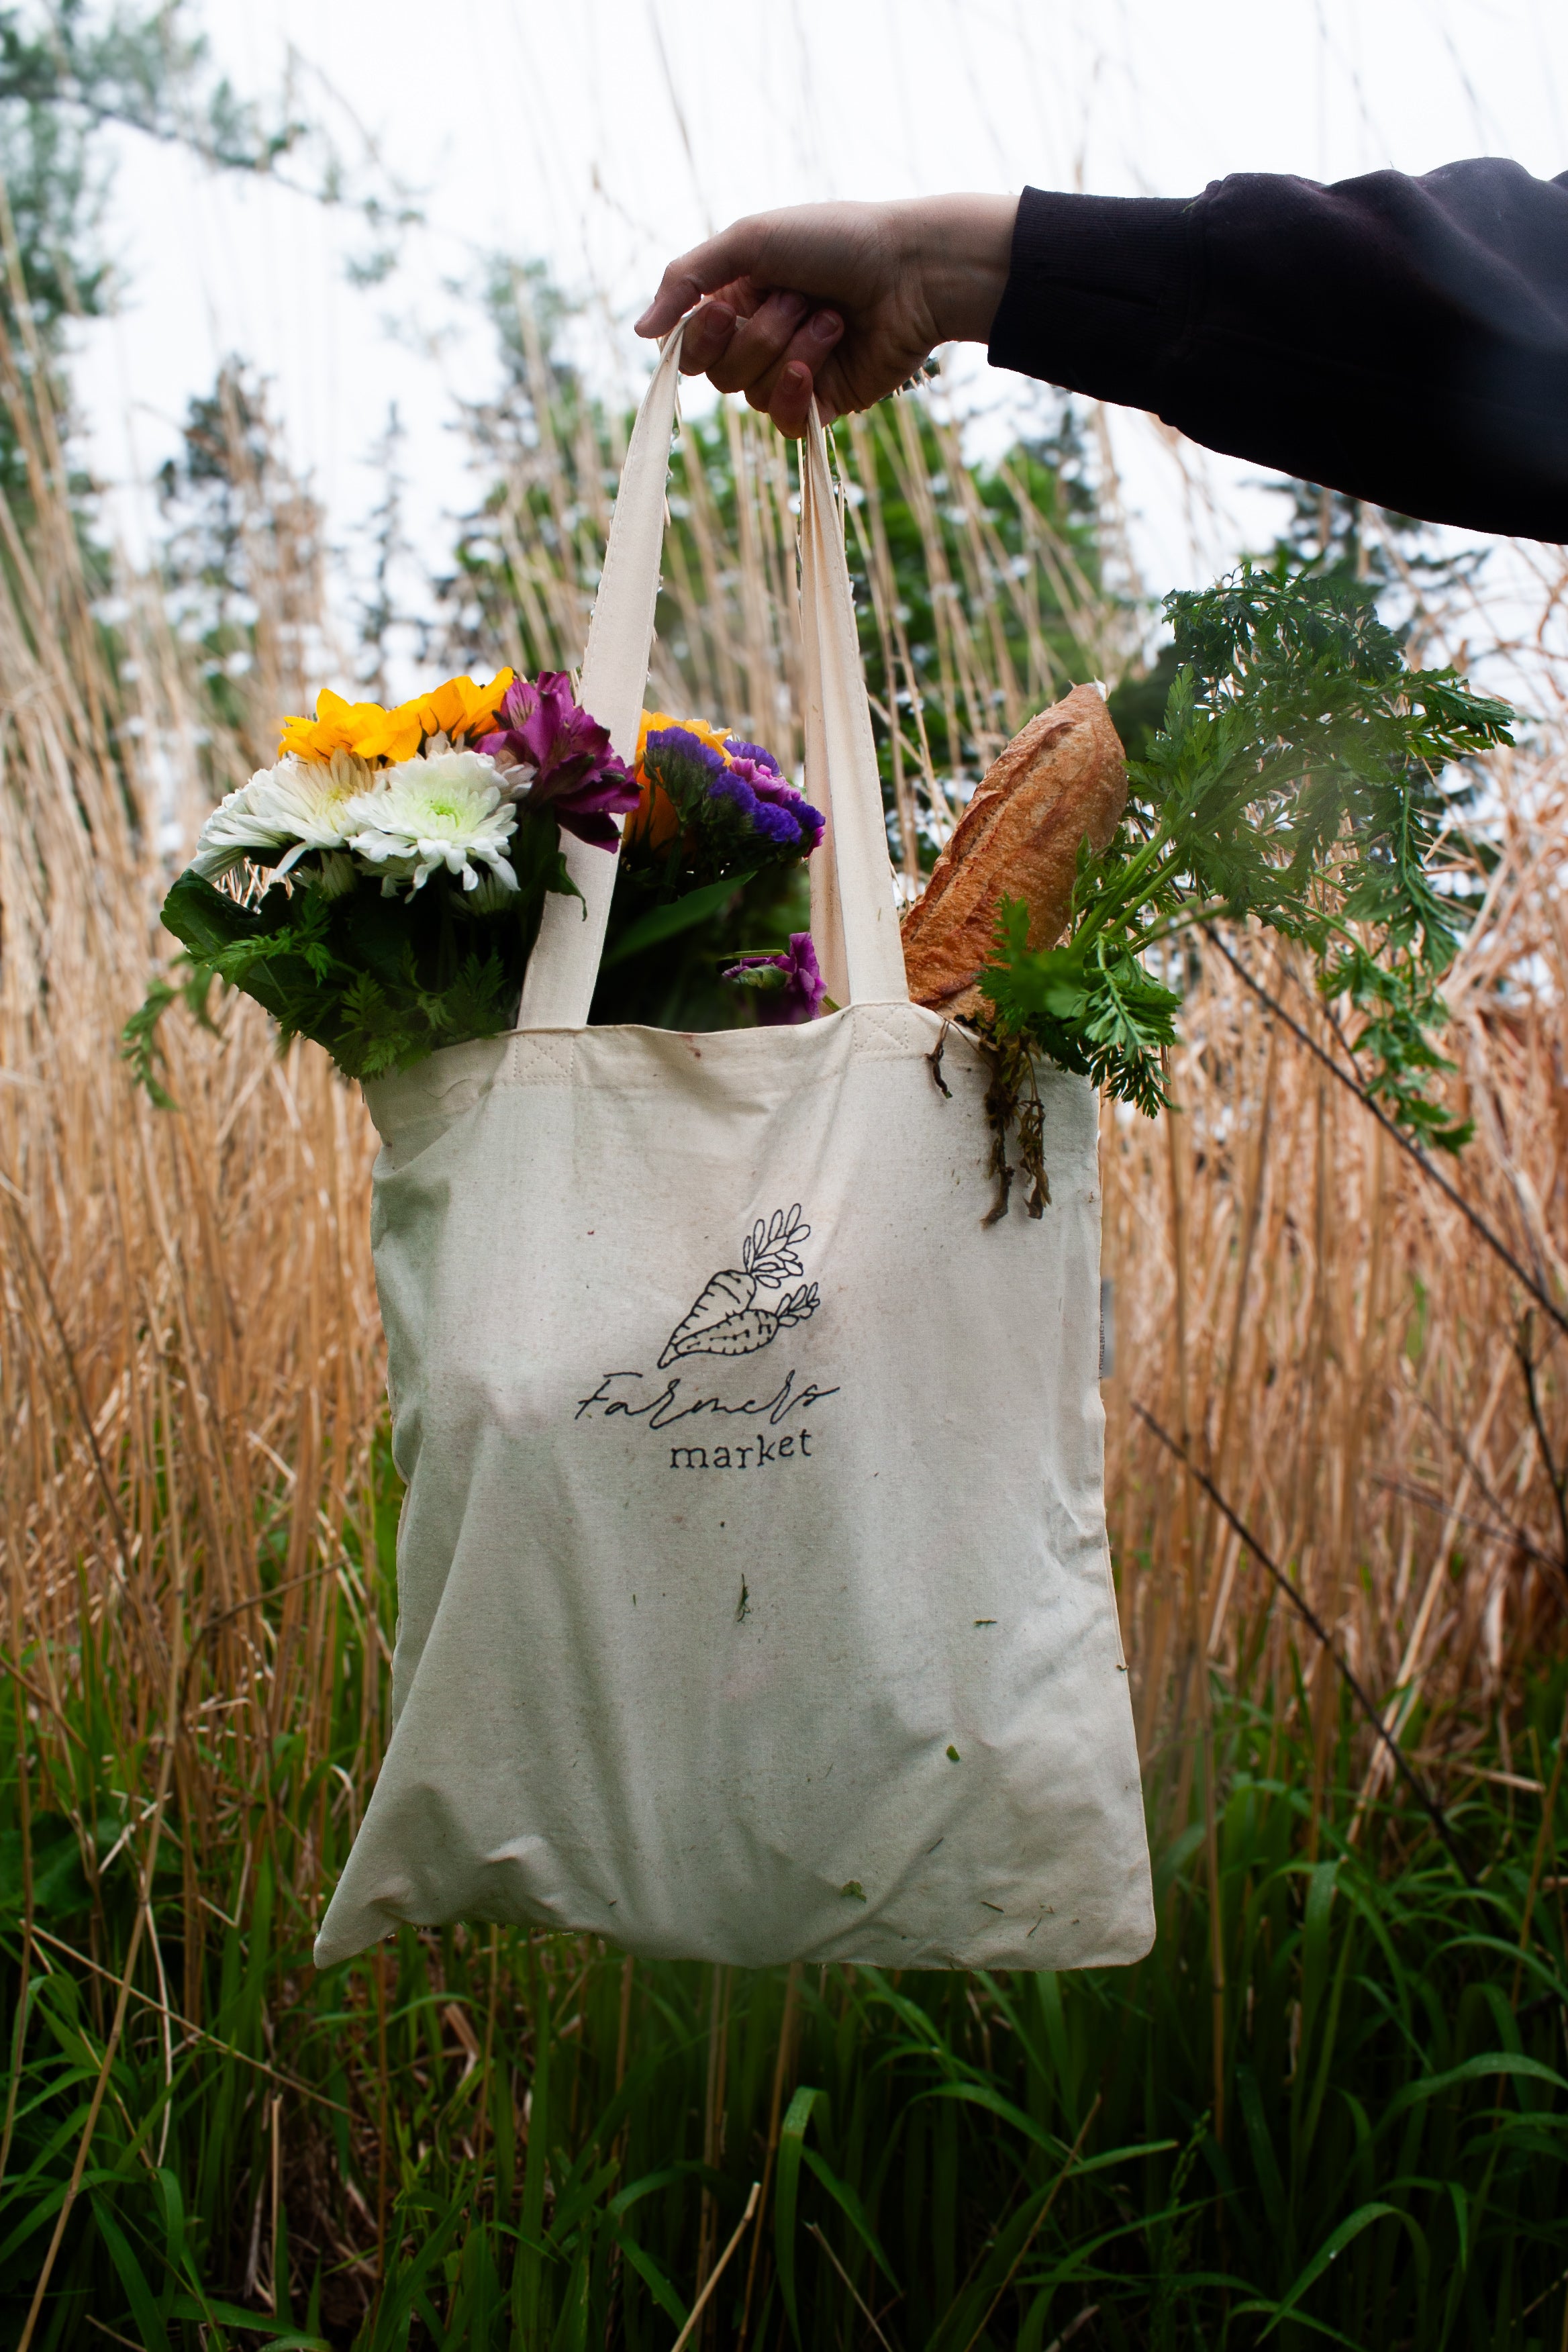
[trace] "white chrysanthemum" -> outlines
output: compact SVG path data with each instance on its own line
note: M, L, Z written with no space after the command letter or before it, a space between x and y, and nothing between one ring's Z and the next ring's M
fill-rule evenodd
M192 868L209 880L234 866L257 849L284 848L289 852L275 869L275 878L282 877L306 851L340 852L363 818L350 818L350 806L362 800L374 781L374 772L364 762L340 750L329 762L305 761L290 757L254 775L247 785L228 794L203 828Z
M376 791L360 796L353 812L358 827L349 839L352 850L383 873L384 892L408 882L416 890L441 866L462 878L466 891L477 888L480 877L474 861L487 867L504 890L518 887L505 848L517 823L515 809L503 798L493 761L486 754L451 751L407 761L386 770Z
M276 831L260 818L254 807L257 788L268 780L268 772L260 772L243 786L229 793L204 824L191 869L205 879L213 880L243 861L254 849L278 846Z

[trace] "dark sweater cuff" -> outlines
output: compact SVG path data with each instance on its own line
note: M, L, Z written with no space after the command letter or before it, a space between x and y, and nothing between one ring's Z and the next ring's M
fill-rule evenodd
M1028 186L1022 194L1014 234L1009 278L992 330L988 355L991 364L1037 377L1099 399L1142 409L1158 409L1167 355L1187 319L1195 270L1196 228L1193 200L1109 198L1045 192Z

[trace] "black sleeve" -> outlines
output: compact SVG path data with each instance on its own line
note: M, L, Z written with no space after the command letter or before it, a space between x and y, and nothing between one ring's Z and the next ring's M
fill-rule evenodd
M1568 541L1568 176L1542 182L1507 160L1456 163L1419 179L1384 171L1327 186L1292 177L1247 173L1218 181L1194 200L1101 198L1025 190L1014 237L1011 274L992 331L991 362L1104 400L1152 411L1198 443L1410 515L1474 530Z

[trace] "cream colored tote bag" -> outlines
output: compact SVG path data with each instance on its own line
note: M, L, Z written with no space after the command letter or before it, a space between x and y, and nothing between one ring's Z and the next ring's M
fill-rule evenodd
M956 1030L934 1075L938 1019L909 1003L849 585L822 435L804 444L803 607L808 672L807 792L829 820L814 864L814 934L837 1013L804 1026L693 1034L585 1025L614 876L604 851L567 848L589 907L551 899L513 1034L450 1049L365 1091L384 1144L374 1172L374 1234L404 1507L392 1738L315 1952L323 1967L361 1950L399 1921L502 1920L602 1934L630 1952L761 1966L796 1958L903 1967L1053 1969L1138 1958L1154 1929L1137 1757L1109 1569L1098 1370L1099 1202L1095 1097L1077 1077L1042 1076L1052 1205L984 1226L991 1199L983 1061ZM647 671L677 378L673 341L648 392L628 456L584 666L582 697L630 756Z

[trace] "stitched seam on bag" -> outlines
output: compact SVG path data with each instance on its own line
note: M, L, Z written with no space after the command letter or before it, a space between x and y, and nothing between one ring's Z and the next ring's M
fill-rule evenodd
M925 1049L917 1024L895 1013L889 1016L870 1006L855 1006L858 1049L879 1058L910 1057Z
M571 1083L574 1073L576 1043L570 1034L539 1035L525 1034L514 1035L504 1069L497 1075L500 1082L519 1086L549 1086Z

